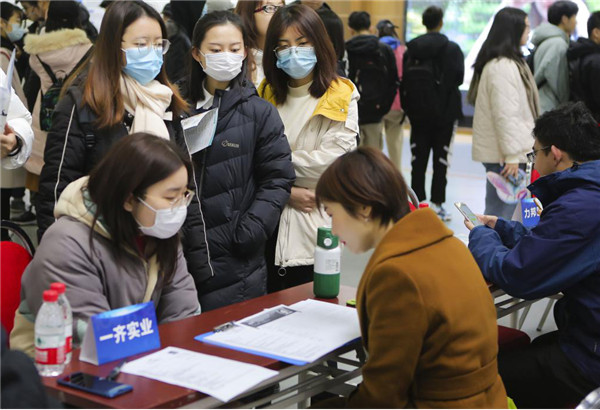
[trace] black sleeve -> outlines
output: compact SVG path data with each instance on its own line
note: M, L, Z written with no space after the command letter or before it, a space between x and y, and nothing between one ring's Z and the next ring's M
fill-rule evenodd
M241 217L234 233L234 247L241 255L252 255L272 235L278 223L282 211L289 198L292 186L295 180L295 173L291 159L291 150L284 132L284 126L275 106L255 98L258 103L254 115L261 119L256 122L256 128L257 140L254 155L254 177L257 187L257 191L253 202L245 213Z
M55 204L66 186L71 182L78 179L86 174L86 150L84 134L79 125L77 108L71 94L67 94L56 106L52 119L52 126L48 134L44 154L44 165L40 174L39 190L36 202L38 228L38 239L40 240L44 232L55 221L53 213Z
M452 78L454 79L452 85L458 87L463 84L464 78L464 55L462 51L458 45L453 42L449 42L448 64L452 73Z
M398 84L399 82L397 64L394 52L391 47L383 43L379 43L382 47L382 51L384 54L389 73L390 77L390 83Z

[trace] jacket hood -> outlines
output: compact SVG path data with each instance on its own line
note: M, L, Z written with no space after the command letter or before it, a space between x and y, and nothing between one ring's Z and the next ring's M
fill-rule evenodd
M379 38L374 35L359 35L352 38L346 42L346 49L349 53L364 54L372 54L378 52L379 48Z
M391 47L394 50L396 50L398 46L402 44L400 40L392 36L384 36L379 39L379 41L384 43Z
M69 184L62 193L54 210L54 215L57 219L63 216L68 216L77 220L92 228L95 211L95 204L91 200L87 191L87 184L89 177L85 176ZM110 235L99 219L94 227L95 231L106 238L110 239Z
M369 264L373 261L383 261L387 259L410 253L414 251L431 245L447 238L453 237L454 233L438 217L432 209L420 209L409 213L396 223L381 241L370 259ZM368 266L365 271L369 270Z
M541 43L549 38L555 37L559 37L568 43L569 41L567 34L563 30L553 24L547 23L543 23L534 30L531 41L534 46L538 47Z
M590 54L600 54L600 45L595 43L591 40L587 38L580 37L576 42L571 42L567 54L568 59L571 60L577 59Z
M91 44L84 30L78 29L63 29L61 30L53 31L48 33L38 34L29 34L25 37L24 44L24 50L31 55L35 55L50 51L54 51L68 47L78 45Z
M411 56L418 59L430 59L438 56L447 45L449 41L447 37L440 33L433 32L431 33L427 33L412 40L406 44L407 47L410 51Z
M537 180L528 187L532 194L539 198L543 205L546 206L555 200L567 191L574 188L584 185L594 185L600 190L600 160L596 160L580 164L576 164L566 170L547 175Z

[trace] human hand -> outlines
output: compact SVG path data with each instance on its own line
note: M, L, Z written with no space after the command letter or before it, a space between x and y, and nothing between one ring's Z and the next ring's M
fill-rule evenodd
M17 137L14 130L7 124L5 124L4 130L2 134L0 134L0 158L5 158L10 153L17 147Z
M293 208L301 212L308 213L312 212L316 207L316 198L314 192L313 192L306 188L296 187L292 187L290 196L288 204Z
M519 165L518 163L512 164L508 164L507 162L501 172L501 175L506 178L512 175L512 176L516 178L518 177Z
M498 218L497 216L487 215L476 214L476 216L480 222L481 222L485 225L493 229L494 229ZM464 223L467 228L467 229L471 230L475 227L473 223L469 220L465 218Z

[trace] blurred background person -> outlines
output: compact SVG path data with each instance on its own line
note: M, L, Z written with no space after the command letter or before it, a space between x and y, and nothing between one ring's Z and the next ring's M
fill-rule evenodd
M163 7L162 15L167 31L168 38L171 44L167 52L164 57L164 63L168 79L172 83L176 83L184 78L187 73L187 67L184 62L188 60L191 49L191 42L186 33L173 18L170 2Z

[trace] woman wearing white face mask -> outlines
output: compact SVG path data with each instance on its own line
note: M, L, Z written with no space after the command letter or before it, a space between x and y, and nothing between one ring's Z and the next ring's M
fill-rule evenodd
M71 182L89 173L115 142L127 135L136 132L148 132L184 145L179 117L187 108L187 104L179 95L177 88L168 83L162 57L169 47L165 25L157 11L151 6L139 0L115 2L104 15L99 36L90 55L64 84L63 91L64 95L55 107L44 153L44 163L41 172L37 209L39 236L54 222L53 212L54 206L63 189Z
M218 11L206 15L197 22L192 39L192 69L187 86L189 100L195 110L192 117L213 108L218 110L216 122L211 123L213 127L201 127L212 136L212 145L196 151L187 141L195 168L194 179L197 199L192 202L188 219L184 227L184 247L190 272L194 277L203 309L209 310L265 294L267 270L264 254L265 242L275 230L281 211L288 199L295 175L291 161L291 152L283 131L283 125L275 108L257 95L256 90L248 78L248 52L246 38L240 17L230 12ZM197 241L201 241L208 239L209 261L212 273L207 276L203 261L196 258L193 252ZM203 213L206 232L202 229L200 209ZM187 140L189 130L184 126Z
M137 133L123 138L112 147L108 154L92 171L89 177L80 178L72 183L63 191L55 211L58 220L50 227L23 276L22 299L15 320L15 327L11 333L11 347L31 353L33 346L33 323L42 300L41 295L54 281L66 284L66 293L73 310L73 333L75 347L81 342L90 316L106 311L152 300L160 323L184 318L200 312L194 282L189 275L177 233L185 219L187 206L193 194L188 188L192 168L185 154L173 143L147 133Z
M0 7L0 67L6 74L13 49L17 54L17 60L14 65L17 70L13 73L12 86L20 99L26 106L26 101L21 82L21 74L24 74L27 63L26 61L19 62L18 59L22 53L17 44L21 43L24 36L28 30L21 24L23 20L23 13L20 8L6 1L2 1Z
M269 268L269 291L275 291L312 281L314 255L318 227L327 225L329 221L316 207L314 189L320 176L336 158L356 147L358 132L358 114L357 101L360 95L352 82L337 75L336 55L323 23L316 12L304 5L292 4L277 11L271 21L268 29L263 63L266 79L259 88L260 95L277 107L285 126L285 131L292 150L292 158L297 178L288 203L282 214L277 235L267 248Z

